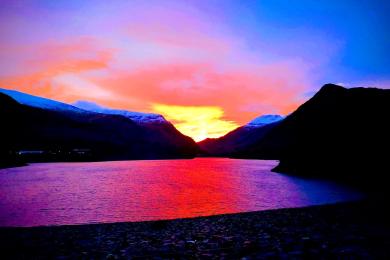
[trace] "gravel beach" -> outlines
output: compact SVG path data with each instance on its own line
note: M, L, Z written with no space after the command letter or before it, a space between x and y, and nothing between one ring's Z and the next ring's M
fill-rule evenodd
M125 258L140 259L241 259L260 259L275 258L294 259L365 258L378 258L385 259L390 257L390 233L389 216L379 202L363 201L358 202L290 209L285 209L174 220L130 223L95 224L85 225L24 228L0 228L1 251L2 259L40 259L44 258L69 259L121 259Z

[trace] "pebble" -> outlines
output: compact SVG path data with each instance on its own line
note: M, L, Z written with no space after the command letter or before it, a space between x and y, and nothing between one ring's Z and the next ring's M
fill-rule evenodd
M360 203L345 203L338 205L319 206L299 209L292 209L247 213L200 218L175 220L163 222L148 222L86 225L59 227L17 228L0 228L0 251L11 259L48 258L78 258L113 259L134 257L152 259L186 259L190 258L201 259L246 259L269 258L295 259L306 258L336 258L341 255L350 258L381 258L381 256L390 255L390 228L388 224L389 216L377 209L376 214L361 214L361 212L369 212L368 206Z

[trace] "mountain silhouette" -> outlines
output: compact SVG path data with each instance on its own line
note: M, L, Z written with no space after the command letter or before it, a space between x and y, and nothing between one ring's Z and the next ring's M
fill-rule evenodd
M274 170L280 172L310 176L317 176L329 178L336 178L359 182L379 182L389 178L389 167L388 163L390 142L390 126L389 122L390 108L390 90L371 88L353 88L349 89L333 84L325 84L312 98L302 105L298 109L276 125L251 144L233 154L232 157L243 158L277 159L281 162Z
M125 116L90 112L80 109L73 111L72 106L61 103L61 106L66 105L72 109L57 109L43 107L43 108L20 104L8 95L0 92L0 118L2 126L0 130L1 147L0 152L3 156L3 164L15 157L18 151L43 151L47 155L42 160L72 160L76 159L95 160L143 159L184 158L190 158L195 156L198 150L196 143L190 138L180 133L171 123L140 125ZM84 151L86 155L85 158L78 158ZM77 155L74 159L70 154Z
M199 147L202 155L207 156L223 156L228 157L233 155L241 151L248 149L249 147L263 138L265 134L269 132L272 128L279 123L276 121L272 121L270 122L264 123L253 125L255 124L250 124L243 126L239 127L223 136L218 138L208 138L202 141L198 142Z

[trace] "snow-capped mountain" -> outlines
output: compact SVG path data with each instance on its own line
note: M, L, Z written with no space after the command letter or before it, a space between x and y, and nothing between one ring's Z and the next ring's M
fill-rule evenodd
M147 159L186 158L193 158L198 151L196 143L189 137L182 134L170 123L140 124L129 118L121 115L92 112L59 102L33 96L14 91L0 90L0 117L2 121L0 129L0 155L7 155L13 156L15 151L27 150L44 151L38 160L45 161L112 160ZM80 156L71 151L85 149L88 154ZM0 156L0 164L4 157ZM51 154L55 150L59 153ZM140 112L139 116L144 115Z
M117 115L121 115L126 117L130 119L139 124L162 123L169 123L162 115L150 113L132 112L133 111L111 109L106 107L101 106L95 103L86 101L78 101L73 104L68 104L53 100L24 93L15 90L11 90L5 89L0 88L0 92L7 95L11 97L19 103L25 105L33 107L51 110L66 112L71 112L81 114L92 114L97 113L104 114Z
M264 115L259 117L258 117L251 121L246 125L240 127L228 133L224 136L214 139L207 139L197 143L203 153L214 156L229 156L239 150L250 146L265 135L269 131L277 124L273 124L285 118L279 115Z
M284 117L280 115L263 115L254 119L244 126L247 127L261 127L268 124L280 121L280 120L284 119Z
M136 122L137 123L145 124L146 123L168 123L168 122L163 116L159 114L149 113L136 112L124 110L111 109L106 107L101 106L95 103L87 101L78 101L72 104L72 105L78 108L93 112L115 115L121 115L126 117Z
M61 111L69 111L79 113L89 113L86 111L71 105L64 103L32 95L13 90L4 89L0 88L0 93L6 94L7 95L11 97L19 103L23 105L27 105L33 107L52 110Z

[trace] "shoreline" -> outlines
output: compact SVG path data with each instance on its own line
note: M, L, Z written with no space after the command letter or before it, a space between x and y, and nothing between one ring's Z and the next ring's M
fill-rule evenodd
M79 223L73 224L59 224L49 225L27 226L0 226L0 235L3 230L9 229L11 230L26 229L34 229L71 228L76 228L82 226L114 225L149 224L164 222L189 221L194 221L206 219L210 219L224 217L231 217L243 215L248 215L262 213L272 213L278 211L286 211L304 209L316 207L324 207L340 205L345 204L353 204L361 202L366 199L356 199L358 200L353 200L341 202L313 205L301 207L280 208L274 209L270 209L251 211L231 213L224 213L220 214L199 216L191 217L187 217L167 219L146 220L136 221L130 221L108 222Z
M341 256L385 258L390 256L390 226L388 222L389 217L382 200L369 200L305 207L217 215L213 216L153 221L54 226L24 227L0 227L0 251L11 258L113 258L139 257L144 258L215 258L226 257L239 258L243 257L254 258L278 257L283 258L321 257L325 258Z

